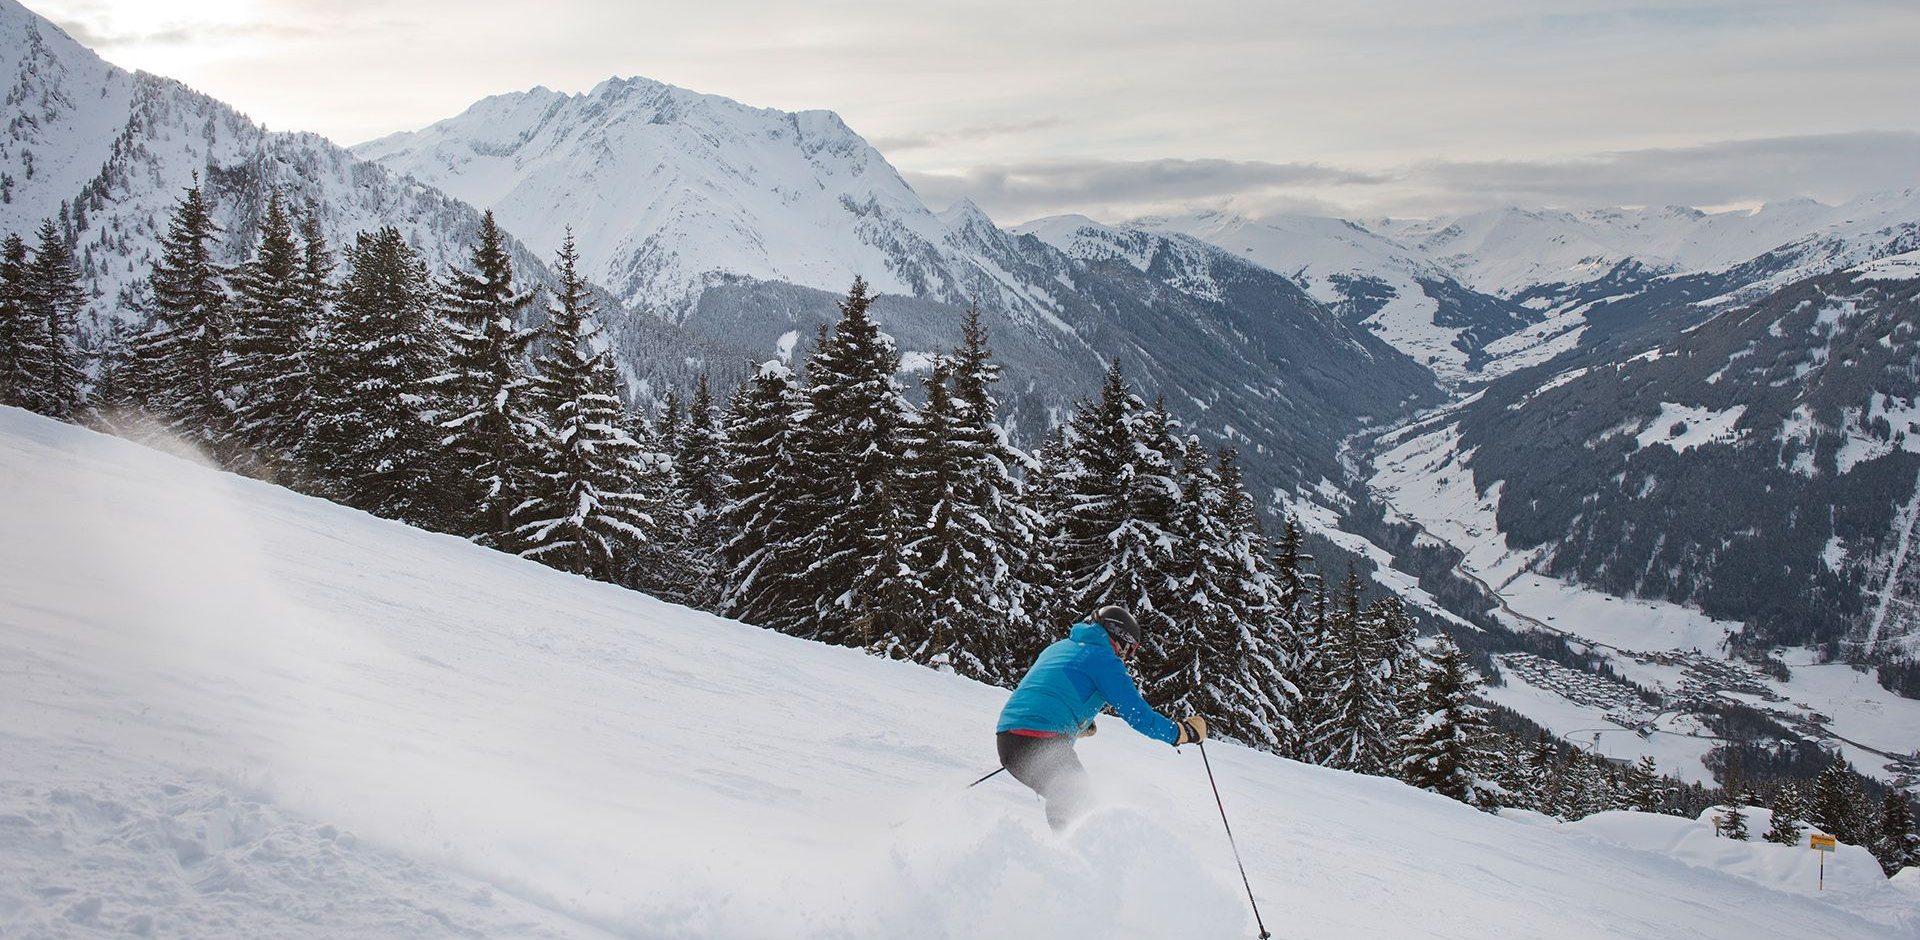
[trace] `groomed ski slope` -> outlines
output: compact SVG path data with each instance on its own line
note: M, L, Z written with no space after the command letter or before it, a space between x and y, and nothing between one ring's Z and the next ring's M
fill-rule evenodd
M963 784L994 766L990 733L1002 690L721 620L223 473L112 438L0 408L0 937L1059 938L1244 938L1254 930L1197 753L1177 753L1109 721L1080 750L1109 804L1065 839L1048 834L1031 796L1003 776L968 792ZM1829 861L1827 894L1815 898L1810 851L1714 845L1710 867L1608 841L1609 833L1659 832L1659 849L1681 844L1671 825L1557 826L1526 813L1496 818L1403 786L1217 744L1210 751L1267 922L1277 937L1310 940L1920 937L1920 899L1883 879L1856 850Z

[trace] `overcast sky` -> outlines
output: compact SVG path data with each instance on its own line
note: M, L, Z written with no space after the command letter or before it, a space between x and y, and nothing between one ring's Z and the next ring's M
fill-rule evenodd
M1109 220L1203 205L1256 215L1295 210L1352 216L1424 215L1501 205L1745 205L1799 195L1835 202L1869 191L1920 186L1920 3L1915 0L1746 0L1634 3L1629 0L1096 0L748 2L744 0L538 0L27 0L115 64L176 77L279 130L314 130L346 145L452 116L483 96L538 86L581 93L607 77L640 75L768 108L835 110L893 161L935 209L970 195L1003 224L1070 210Z

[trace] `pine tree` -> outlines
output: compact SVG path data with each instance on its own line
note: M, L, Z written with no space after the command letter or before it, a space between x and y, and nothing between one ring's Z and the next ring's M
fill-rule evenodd
M669 387L664 394L661 413L657 427L659 441L665 453L678 454L680 447L680 434L683 423L682 407L677 391Z
M1306 565L1314 560L1312 555L1304 550L1304 534L1300 526L1297 515L1289 514L1275 545L1273 570L1278 592L1277 602L1283 616L1297 624L1310 620L1312 600L1319 586L1316 576L1307 572Z
M37 412L68 422L77 418L81 409L85 376L79 365L78 320L86 298L72 254L59 229L49 220L42 223L31 259L26 270L25 295L29 315L43 321L43 345L31 362Z
M49 342L44 318L35 315L28 290L28 252L24 242L17 234L8 234L0 248L0 405L34 409L37 403L37 365L45 355Z
M909 512L901 491L901 430L909 410L895 379L900 360L891 339L882 334L868 312L872 299L863 280L855 278L832 334L817 346L807 364L806 408L800 417L799 460L805 483L798 497L800 517L815 523L800 542L811 562L800 577L801 607L811 610L814 620L802 635L842 645L884 648L915 631L922 613L905 554Z
M902 427L902 448L907 457L901 487L909 512L908 558L926 594L926 616L900 639L896 654L924 664L938 665L975 678L989 674L991 632L986 616L988 600L983 593L976 568L990 552L991 532L971 502L972 495L959 451L959 415L949 384L953 364L938 355L924 383L927 404Z
M1383 625L1362 614L1359 603L1362 585L1351 563L1341 594L1342 610L1333 616L1332 630L1322 663L1322 697L1319 722L1312 732L1310 752L1325 765L1377 775L1386 771L1394 744L1393 662L1378 632Z
M1910 866L1920 866L1920 834L1915 831L1912 810L1906 795L1896 787L1888 791L1882 803L1877 837L1870 848L1889 877Z
M991 389L1000 379L977 303L972 304L962 324L962 343L951 359L953 414L949 436L960 482L949 524L969 531L954 540L971 543L978 555L968 557L972 572L959 574L962 597L952 603L969 605L977 620L963 628L969 648L982 664L978 678L1005 682L1019 678L1008 675L1026 664L1008 665L1017 647L1027 647L1040 632L1035 620L1040 595L1021 580L1022 572L1031 572L1036 543L1046 522L1027 502L1016 468L1026 465L1029 458L1013 447L998 420L999 404Z
M526 353L540 328L517 326L522 311L533 301L535 291L517 291L506 239L489 211L483 218L478 240L470 252L470 270L454 268L443 290L443 312L450 324L451 353L448 372L434 380L451 397L451 408L440 424L448 432L444 442L462 479L471 481L464 496L466 520L461 528L481 544L505 550L515 549L516 513L536 487L535 475L544 456L541 444L551 435L540 423L537 389L525 366Z
M1844 842L1857 845L1867 844L1868 829L1859 809L1862 800L1859 785L1851 768L1844 760L1837 760L1816 778L1809 809L1809 820L1822 832Z
M1659 774L1655 760L1651 755L1643 755L1636 766L1630 769L1626 809L1646 813L1657 813L1666 805L1669 788Z
M1770 826L1762 838L1767 842L1795 847L1800 844L1803 826L1800 820L1799 798L1797 789L1790 782L1782 787L1775 797Z
M540 427L548 436L545 449L553 455L550 464L535 476L532 493L516 515L525 520L515 534L520 554L566 571L610 581L617 580L621 555L658 538L654 509L638 484L653 471L652 459L623 427L623 407L618 396L620 378L609 351L593 349L599 329L585 283L579 275L572 232L567 230L554 269L559 281L547 324L547 353L538 361L543 397L553 410Z
M443 532L456 523L437 425L437 394L429 382L444 372L447 360L445 331L432 306L433 294L426 267L396 228L389 226L371 233L361 232L347 254L348 271L337 302L318 333L314 367L314 419L299 450L323 494L375 514ZM304 269L317 270L311 259Z
M801 493L805 485L798 444L801 392L791 371L777 359L761 364L728 415L726 440L730 469L726 478L727 491L716 523L721 538L718 571L721 588L717 610L726 616L789 633L802 633L811 627L812 609L801 610L803 585L799 582L808 562L801 546L811 520L801 518Z
M1738 841L1749 841L1749 836L1744 808L1748 800L1744 791L1730 790L1727 794L1726 808L1718 817L1716 823L1717 834L1726 838Z
M1205 715L1225 736L1269 749L1278 749L1289 734L1284 691L1290 687L1276 664L1276 651L1268 647L1268 601L1273 588L1260 569L1252 566L1260 554L1250 547L1238 501L1244 498L1230 455L1222 460L1235 476L1231 487L1212 464L1213 454L1195 437L1188 437L1182 458L1182 494L1170 525L1173 549L1167 571L1173 583L1167 615L1181 627L1162 644L1163 656L1170 667L1158 689L1170 711Z
M702 373L697 380L695 394L689 405L684 426L678 431L674 465L676 482L698 525L717 512L725 486L725 433L711 393L708 374Z
M1474 741L1484 725L1483 710L1470 702L1481 683L1462 650L1444 635L1437 642L1431 665L1424 670L1418 714L1399 744L1402 752L1397 775L1411 785L1474 805L1481 803L1475 788L1477 774L1474 765Z
M1108 369L1099 397L1079 402L1065 432L1066 460L1051 482L1059 506L1048 548L1059 583L1055 619L1082 618L1106 603L1128 607L1146 634L1138 662L1144 694L1158 707L1167 704L1169 690L1178 690L1179 652L1168 646L1186 626L1173 622L1168 610L1178 606L1170 573L1173 512L1182 490L1174 467L1181 451L1173 436L1178 426L1162 408L1148 409L1125 383L1118 359Z
M137 394L162 427L225 462L235 459L234 405L229 396L230 309L218 267L212 261L210 244L219 233L196 179L176 205L150 276L153 322L133 344Z
M131 333L125 322L118 317L109 317L95 354L95 379L89 398L90 421L98 428L113 433L124 433L126 413L137 405L131 383L132 356Z
M1015 686L1044 647L1057 639L1072 615L1064 598L1064 580L1057 564L1067 557L1065 520L1072 460L1064 425L1050 429L1035 453L1020 494L1022 508L1035 525L1031 549L1015 571L1014 579L1020 586L1030 626L1010 631L998 671L1002 685Z
M297 447L308 434L312 417L313 387L310 358L317 311L312 308L311 287L305 280L308 258L303 254L278 192L273 193L262 221L260 242L252 258L238 268L232 277L234 326L230 344L234 356L227 378L238 386L236 417L237 429L268 478L284 478L297 469Z
M1253 498L1247 490L1236 449L1224 447L1217 452L1217 473L1225 510L1226 536L1223 595L1230 620L1240 629L1235 681L1250 691L1247 696L1261 712L1271 747L1280 754L1296 753L1307 728L1302 719L1302 690L1294 680L1303 651L1299 626L1281 602L1282 589L1270 566L1270 552Z

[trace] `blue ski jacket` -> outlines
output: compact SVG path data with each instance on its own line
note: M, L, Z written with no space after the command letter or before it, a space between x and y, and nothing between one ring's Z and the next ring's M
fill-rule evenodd
M1152 709L1144 700L1114 650L1105 629L1096 624L1079 623L1072 627L1068 638L1053 643L1042 652L1003 707L995 733L1018 730L1049 732L1064 735L1078 735L1109 703L1123 720L1140 733L1172 745L1180 735L1174 722Z

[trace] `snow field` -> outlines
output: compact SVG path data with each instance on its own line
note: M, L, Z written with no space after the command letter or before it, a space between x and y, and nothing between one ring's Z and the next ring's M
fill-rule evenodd
M1148 741L1112 721L1080 751L1107 804L1064 838L1048 833L1032 796L1003 775L970 791L963 784L992 767L991 726L1005 692L916 667L809 643L689 611L19 412L0 411L0 512L10 535L0 547L0 860L0 935L34 937L1099 937L1251 937L1254 931L1198 755ZM1917 937L1915 923L1882 903L1852 911L1714 870L1473 810L1390 781L1304 766L1222 743L1209 750L1264 915L1277 936L1319 940L1509 936Z

